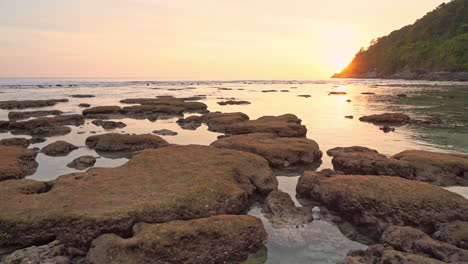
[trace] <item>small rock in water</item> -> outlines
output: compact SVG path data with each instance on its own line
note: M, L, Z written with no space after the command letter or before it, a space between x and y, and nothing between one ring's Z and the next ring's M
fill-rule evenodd
M348 93L344 92L329 92L329 95L345 95Z
M80 107L87 108L91 107L91 105L87 103L82 103L78 105Z
M49 156L55 156L66 155L72 151L78 148L78 147L65 141L57 141L55 142L50 144L42 148L41 152Z
M345 116L345 118L349 119L353 119L355 117L351 115L347 115L349 116Z
M42 143L46 141L46 139L41 137L34 137L30 139L30 143L33 144Z
M298 97L309 98L312 96L310 95L298 95Z
M407 95L405 94L399 94L396 96L401 97L407 97Z
M94 166L95 163L97 158L89 155L85 155L87 156L82 156L75 159L67 165L67 167L72 168L79 170L83 170L91 167Z
M166 129L161 129L163 130L154 130L152 133L159 135L166 136L173 136L178 135L178 133L174 131Z
M95 97L95 95L87 94L74 94L76 95L71 95L71 97L76 98L91 98Z
M395 130L395 128L394 127L386 126L382 126L384 127L380 127L380 131L381 130L385 133L394 132Z

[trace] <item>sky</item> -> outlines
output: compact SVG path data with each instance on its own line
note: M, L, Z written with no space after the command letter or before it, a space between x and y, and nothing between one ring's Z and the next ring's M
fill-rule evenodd
M134 78L149 77L162 80L228 80L283 79L306 80L327 78L347 65L359 49L368 45L371 40L411 23L444 2L440 0L327 0L323 1L311 0L137 0L0 0L0 77L57 77L61 78L98 77L119 77Z

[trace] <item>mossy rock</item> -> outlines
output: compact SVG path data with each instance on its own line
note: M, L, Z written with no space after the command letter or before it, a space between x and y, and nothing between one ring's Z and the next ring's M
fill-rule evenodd
M55 238L67 245L86 249L93 240L104 233L114 233L125 236L137 222L157 223L200 218L223 214L242 214L248 209L255 194L266 195L277 188L277 181L268 165L267 161L256 155L244 152L214 148L205 146L189 145L191 146L173 146L157 149L145 150L131 159L128 163L116 168L94 168L82 173L78 173L62 176L52 182L44 183L28 180L15 180L5 181L0 184L0 246L29 246Z
M146 134L140 135L121 134L115 133L106 134L91 136L86 139L85 144L89 147L97 151L110 152L137 151L145 149L157 148L164 147L169 145L169 143L160 137L155 135Z
M36 107L43 107L52 106L60 102L67 102L70 100L66 99L51 99L47 100L18 100L0 101L0 109L20 109Z
M35 151L23 147L13 146L8 146L0 145L0 181L11 179L20 179L32 174L37 170L38 164L35 159L37 154Z
M206 263L225 263L232 260L241 261L245 260L249 254L258 251L266 242L267 234L261 221L255 217L244 215L221 215L186 221L174 221L158 224L137 223L133 228L133 236L125 239L113 234L105 234L94 240L87 257L88 262L92 264L111 263L117 264L146 263L164 264L169 263L191 264Z

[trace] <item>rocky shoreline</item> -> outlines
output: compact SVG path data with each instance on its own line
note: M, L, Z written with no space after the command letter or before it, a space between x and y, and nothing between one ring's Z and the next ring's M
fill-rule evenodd
M337 73L332 76L332 78L343 79L343 78L360 79L391 79L414 80L439 81L468 81L468 72L431 72L421 70L423 71L404 71L388 75L389 74L384 74L375 72L361 73L357 74L349 73Z

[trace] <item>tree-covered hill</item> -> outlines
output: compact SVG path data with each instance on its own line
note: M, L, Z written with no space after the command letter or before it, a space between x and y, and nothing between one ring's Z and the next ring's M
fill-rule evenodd
M340 73L333 76L337 78L406 78L419 78L416 76L427 76L436 72L468 72L468 0L454 0L448 3L444 3L417 21L412 25L406 26L386 36L372 41L370 46L366 49L362 48L355 56L352 62Z

